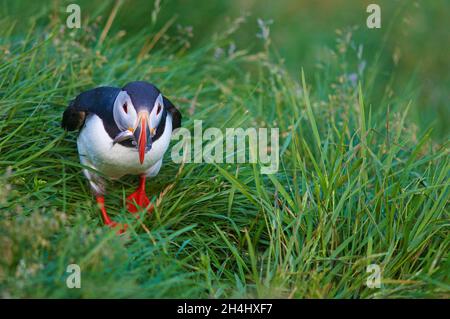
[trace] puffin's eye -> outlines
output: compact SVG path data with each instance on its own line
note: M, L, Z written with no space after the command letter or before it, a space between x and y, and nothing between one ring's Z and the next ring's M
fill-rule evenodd
M122 107L124 108L122 109L126 112L124 113L127 113L127 103L125 102Z
M161 104L158 104L157 113L155 114L159 114L161 110L162 106L161 108Z

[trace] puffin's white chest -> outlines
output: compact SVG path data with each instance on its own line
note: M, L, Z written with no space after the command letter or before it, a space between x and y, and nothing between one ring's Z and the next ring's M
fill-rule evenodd
M166 117L165 129L163 133L152 145L151 150L146 153L143 164L139 160L138 150L135 148L130 148L118 144L113 145L113 141L105 130L101 119L96 114L90 114L86 120L85 125L81 131L77 140L77 144L81 162L91 166L100 172L111 178L118 178L124 175L129 174L138 175L147 173L150 169L162 159L169 146L172 129L172 120L170 114Z

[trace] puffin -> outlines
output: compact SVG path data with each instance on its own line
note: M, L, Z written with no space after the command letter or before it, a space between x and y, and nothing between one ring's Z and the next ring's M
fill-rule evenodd
M77 146L80 162L84 167L83 172L88 181L100 210L104 224L113 228L119 228L119 233L123 233L128 225L122 225L112 220L107 213L104 198L106 189L104 176L113 180L118 179L125 175L139 175L140 181L137 190L127 197L126 203L128 211L134 214L142 208L150 212L154 209L146 194L145 187L146 179L157 175L161 168L164 154L168 149L171 137L173 131L181 126L181 114L171 101L163 95L157 87L150 83L143 81L133 81L121 88L105 86L95 88L81 93L69 103L63 114L61 126L67 131L79 130L77 141Z

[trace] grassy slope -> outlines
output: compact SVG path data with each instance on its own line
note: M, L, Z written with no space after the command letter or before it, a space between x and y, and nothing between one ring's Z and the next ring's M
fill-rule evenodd
M27 35L16 35L13 30L1 28L0 87L0 230L0 297L309 297L449 297L448 265L448 182L449 168L448 145L434 145L427 133L420 137L406 119L408 101L399 96L385 98L379 112L371 112L372 106L363 100L377 69L370 68L362 79L362 94L358 94L358 87L340 77L347 59L357 58L332 53L319 74L291 79L268 51L252 54L242 50L215 60L214 52L217 47L227 47L233 25L207 47L184 50L184 38L162 38L148 55L140 54L147 38L140 35L121 37L110 33L102 44L98 39L102 29L85 29L78 33L60 29L61 21L54 20L44 30L32 28ZM181 109L185 117L183 126L192 129L194 119L204 119L204 127L280 127L282 152L280 172L268 177L259 173L259 165L227 165L187 164L180 168L167 158L160 175L148 184L155 202L161 191L165 193L154 214L137 222L129 218L123 207L123 200L137 182L133 177L111 184L107 204L116 220L125 220L133 226L126 236L120 238L103 228L77 158L75 143L76 135L63 133L59 126L61 114L70 99L84 89L103 84L119 86L136 78L155 82ZM367 264L378 263L383 269L382 289L369 289L365 286ZM82 289L67 289L65 267L71 263L80 264L82 271Z

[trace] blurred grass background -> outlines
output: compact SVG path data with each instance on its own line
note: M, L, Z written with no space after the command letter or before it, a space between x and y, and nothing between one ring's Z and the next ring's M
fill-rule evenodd
M378 73L373 85L373 93L365 97L376 107L387 107L379 104L385 92L394 97L411 98L413 102L411 118L423 132L427 127L433 127L433 138L443 141L447 138L450 126L449 88L450 84L450 63L448 57L450 50L450 33L448 29L448 13L450 9L450 2L445 0L428 1L388 0L375 1L381 6L382 29L370 29L366 28L366 6L374 1L364 0L282 0L278 1L262 0L250 0L236 1L218 0L199 3L193 0L155 1L160 8L157 21L153 24L151 15L155 5L153 1L139 0L125 0L117 13L117 17L112 26L111 32L125 31L129 36L138 33L144 36L161 29L172 19L171 27L166 30L167 35L183 37L182 30L192 27L188 41L193 47L199 47L211 41L212 35L222 30L226 23L239 16L248 15L233 38L233 45L237 50L242 49L258 51L263 44L255 40L258 31L257 18L270 22L270 38L291 75L298 76L301 67L308 73L314 74L328 61L327 49L336 49L336 31L355 27L352 36L353 46L362 46L362 59L365 64L377 62ZM62 16L64 6L72 1L50 1L26 3L19 1L2 1L0 8L2 17L19 18L21 22L15 27L26 31L30 22L44 23L49 21L48 6L53 7L53 14ZM74 2L82 7L82 22L106 20L105 13L110 13L115 1L97 1L81 0ZM348 58L353 59L354 52L348 52Z

